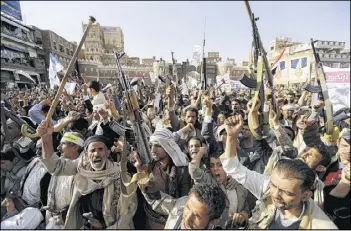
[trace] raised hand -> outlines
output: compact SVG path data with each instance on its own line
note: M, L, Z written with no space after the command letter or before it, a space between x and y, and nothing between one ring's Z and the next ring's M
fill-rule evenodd
M252 102L252 104L250 105L248 105L249 111L254 112L258 112L258 111L261 106L261 102L258 98L256 101L257 102Z
M224 121L225 127L226 133L227 131L227 136L233 136L237 137L237 136L241 130L241 129L243 125L243 120L241 116L242 115L236 115L228 118Z
M67 121L72 122L78 120L80 117L80 113L76 111L72 111L68 112L68 114L66 118Z
M137 170L138 173L146 172L148 168L148 166L147 165L143 165L140 159L140 157L138 153L137 152L133 152L130 154L130 158L131 162Z
M193 124L189 123L181 129L182 132L186 134L190 133L190 132L194 131L195 128L194 128Z
M111 110L115 109L115 106L114 102L110 101L106 101L104 105L105 105L106 109L110 109Z
M269 118L270 126L273 127L277 126L279 124L278 122L279 116L280 118L280 114L278 111L278 113L274 111L272 106L271 105L269 112Z
M168 99L172 99L173 97L173 89L170 85L169 87L167 87L166 91L166 95Z
M316 101L316 102L313 106L313 110L317 112L320 112L323 108L325 104L324 105L324 101L320 100Z
M94 229L102 229L103 227L103 226L99 220L95 218L94 217L91 212L82 214L83 216L84 217L85 217Z
M43 138L52 137L52 136L54 129L53 125L50 119L49 123L48 124L45 120L41 122L38 127L36 131L37 131L37 132L40 136L41 137Z

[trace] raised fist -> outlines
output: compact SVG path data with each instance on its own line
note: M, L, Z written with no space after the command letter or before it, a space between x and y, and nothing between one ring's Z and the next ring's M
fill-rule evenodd
M53 132L54 130L53 125L50 119L49 123L48 124L45 120L41 122L36 131L37 131L37 132L40 136L41 137L43 138L52 137Z
M243 125L243 120L241 116L242 115L236 115L228 118L224 121L225 127L226 133L227 131L227 136L237 136L241 130L241 129Z
M313 110L317 112L320 112L323 108L325 104L324 105L324 101L320 100L318 100L313 106Z

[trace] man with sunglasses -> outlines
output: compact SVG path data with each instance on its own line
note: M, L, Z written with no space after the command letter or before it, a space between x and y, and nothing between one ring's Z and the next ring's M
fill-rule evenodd
M311 189L315 180L315 174L311 168L305 163L297 159L292 160L286 159L280 160L273 169L271 176L268 176L251 171L239 163L236 153L236 147L237 137L243 124L243 119L239 116L229 117L225 122L227 133L227 144L225 153L221 158L224 170L252 193L259 200L248 223L248 229L337 229L333 222L324 213L311 198Z

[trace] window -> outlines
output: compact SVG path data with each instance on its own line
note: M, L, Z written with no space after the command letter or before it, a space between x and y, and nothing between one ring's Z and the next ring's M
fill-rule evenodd
M67 55L70 55L70 52L68 48L66 48L66 51Z
M61 44L59 46L61 54L62 53L64 53L64 48Z
M91 72L93 72L93 68L91 68Z
M56 42L54 40L53 44L55 44L53 46L56 51L57 49Z
M340 66L343 68L349 68L350 67L350 63L345 63Z
M340 67L340 63L333 63L332 66L332 68L339 68Z

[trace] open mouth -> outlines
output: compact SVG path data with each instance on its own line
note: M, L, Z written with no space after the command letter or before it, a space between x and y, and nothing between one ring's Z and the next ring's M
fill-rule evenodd
M102 159L101 158L97 158L93 160L94 165L95 164L98 164L102 162Z
M220 174L215 174L215 179L218 181L220 181Z

